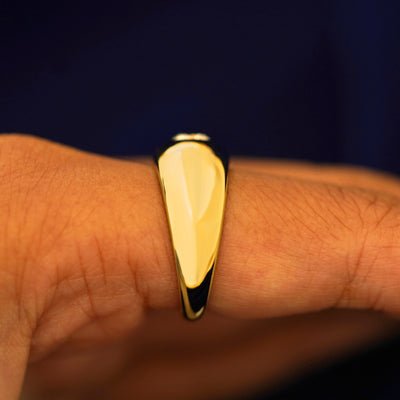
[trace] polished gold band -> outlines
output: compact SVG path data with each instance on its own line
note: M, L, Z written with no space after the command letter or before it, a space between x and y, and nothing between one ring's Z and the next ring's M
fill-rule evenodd
M173 137L169 144L156 152L155 157L170 230L171 238L174 251L179 284L185 318L195 320L201 316L205 309L213 277L221 235L227 188L228 158L215 146L207 135L199 133L191 134L182 133Z

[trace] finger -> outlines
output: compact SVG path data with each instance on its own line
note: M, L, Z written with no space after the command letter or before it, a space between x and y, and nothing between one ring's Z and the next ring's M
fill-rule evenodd
M179 298L169 232L155 167L91 155L35 139L21 141L14 138L2 147L3 161L8 159L7 176L2 178L2 190L13 200L2 203L2 209L10 222L7 231L7 246L3 245L1 252L8 254L14 249L8 266L18 278L18 295L37 321L31 358L41 357L58 343L67 340L100 340L126 334L139 324L147 308L179 307ZM255 173L233 168L230 172L227 205L220 254L208 308L223 314L245 317L263 317L292 314L334 307L371 308L394 313L399 312L398 231L398 206L396 198L372 191Z

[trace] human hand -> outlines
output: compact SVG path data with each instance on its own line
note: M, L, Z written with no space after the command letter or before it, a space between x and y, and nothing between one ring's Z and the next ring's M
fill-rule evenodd
M3 399L18 399L26 366L28 370L23 398L79 399L94 398L98 399L151 398L198 399L242 394L278 382L303 367L392 334L398 326L391 319L373 311L382 311L389 316L398 316L400 309L398 294L400 284L399 209L400 183L395 179L382 174L357 169L268 162L261 160L235 160L231 163L225 221L213 286L206 314L199 322L183 321L179 312L179 294L165 213L155 169L145 159L133 162L92 155L28 136L0 135L0 219L3 223L0 232L0 384Z

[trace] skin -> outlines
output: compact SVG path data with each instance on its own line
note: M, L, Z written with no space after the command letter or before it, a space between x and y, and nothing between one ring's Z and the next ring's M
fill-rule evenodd
M4 399L105 399L187 399L224 398L252 393L264 388L272 388L322 365L355 352L397 334L400 311L400 181L395 177L365 169L249 159L235 159L230 163L228 198L218 261L207 311L202 320L192 323L182 319L174 262L165 213L155 168L148 159L120 160L90 154L26 135L0 135L0 388Z

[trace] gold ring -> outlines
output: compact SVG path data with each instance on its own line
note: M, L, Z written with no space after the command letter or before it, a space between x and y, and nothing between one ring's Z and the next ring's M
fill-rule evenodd
M204 312L209 294L216 263L222 229L227 190L228 157L215 146L207 135L200 133L189 134L181 133L174 136L169 144L156 151L155 159L167 216L175 258L184 316L192 321L199 318Z

